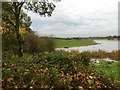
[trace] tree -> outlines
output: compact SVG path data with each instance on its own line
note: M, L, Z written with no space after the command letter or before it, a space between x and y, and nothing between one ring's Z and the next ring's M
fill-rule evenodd
M3 49L2 47L3 51L5 51L12 50L15 54L18 53L18 46L16 38L15 27L15 18L12 12L11 13L9 9L10 7L7 3L3 3L3 9L4 7L3 11L2 15L3 13L2 18L2 35L3 43L2 41ZM19 32L22 37L23 35L26 31L26 30L30 30L31 20L31 18L25 13L21 10L20 15L21 16L22 16L21 20L20 21L19 28ZM6 11L6 6L8 9L8 11Z
M16 34L16 38L18 42L19 50L19 56L23 56L23 44L24 42L19 30L20 26L20 22L23 18L23 16L21 14L22 10L23 12L23 7L28 10L33 12L37 13L42 16L51 16L54 9L55 9L55 5L53 3L49 3L48 0L42 0L38 2L29 1L31 2L4 2L2 3L3 9L3 15L5 18L9 17L13 16L12 17L14 21L15 22L8 22L11 23L13 25L15 36ZM9 21L11 21L10 19Z

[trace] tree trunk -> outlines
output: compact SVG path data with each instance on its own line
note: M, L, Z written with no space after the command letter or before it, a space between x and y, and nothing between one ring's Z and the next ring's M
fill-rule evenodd
M23 40L20 34L17 34L17 38L19 49L19 56L23 56Z
M19 52L19 56L23 56L23 39L19 32L19 17L16 21L16 29L15 27L16 33L16 37L18 42Z
M20 20L19 18L20 14L20 9L15 3L15 15L14 13L15 19L15 24L16 22L15 29L16 37L18 42L19 52L18 50L19 56L23 56L23 39L19 32L19 28Z

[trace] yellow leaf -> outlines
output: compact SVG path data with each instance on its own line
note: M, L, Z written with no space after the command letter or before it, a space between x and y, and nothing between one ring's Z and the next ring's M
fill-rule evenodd
M7 81L10 82L14 79L12 78L8 78Z
M20 27L19 30L20 34L24 34L26 32L25 28Z
M71 78L70 76L69 81L72 81L72 77Z

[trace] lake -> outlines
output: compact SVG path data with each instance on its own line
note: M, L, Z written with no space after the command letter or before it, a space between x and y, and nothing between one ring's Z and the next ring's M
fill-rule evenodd
M120 48L118 49L118 44L120 41L116 40L95 40L93 41L99 44L87 46L74 47L66 48L58 48L55 50L63 50L67 51L76 50L80 52L87 51L94 51L103 50L109 52L114 51L112 50L120 50Z

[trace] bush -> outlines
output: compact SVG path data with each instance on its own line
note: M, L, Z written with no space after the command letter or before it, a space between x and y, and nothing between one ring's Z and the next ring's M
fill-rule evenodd
M90 69L86 68L82 65L80 60L83 59L89 60L90 59L86 59L86 55L88 55L87 53L83 53L77 56L77 55L74 56L68 53L56 52L52 52L48 53L48 52L46 53L42 53L34 55L31 55L27 54L22 57L16 57L13 55L15 57L7 58L4 57L2 64L3 68L2 69L3 74L2 77L2 83L3 89L7 90L8 89L31 89L38 88L36 89L46 88L53 89L60 88L64 90L73 89L85 89L91 88L99 89L97 88L104 89L111 88L111 90L119 90L118 85L119 83L120 82L109 77L105 78L107 77L103 75L98 75ZM10 53L6 53L6 57L8 57L11 55L7 55ZM80 67L78 68L76 70L76 67ZM84 64L87 65L88 63Z
M10 33L3 33L2 36L2 51L11 51L15 54L19 53L18 52L18 43L16 37L13 33L9 32Z
M46 52L44 51L49 52L56 50L55 49L55 43L54 38L50 37L46 37L42 38L39 38L39 40L40 46L39 44L40 48L39 48L41 52Z
M84 66L88 66L90 62L90 58L87 52L83 52L82 54L81 52L81 60Z
M24 50L25 52L34 54L37 53L44 52L49 51L47 52L54 51L55 43L53 38L51 37L39 37L32 32L26 32L24 35L24 39L25 43L24 46Z
M90 58L89 53L85 52L81 52L83 53L77 54L77 56L75 56L74 60L80 63L84 66L88 66L90 62Z

